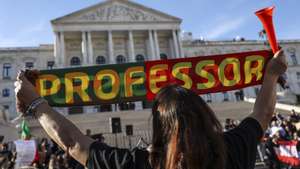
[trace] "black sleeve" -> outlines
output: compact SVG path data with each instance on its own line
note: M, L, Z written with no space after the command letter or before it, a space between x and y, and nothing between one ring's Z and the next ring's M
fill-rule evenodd
M236 128L224 133L224 136L227 156L226 163L226 169L253 169L255 165L256 158L257 146L261 139L263 135L263 131L258 121L252 118L248 117L242 121L240 125L236 127Z
M97 142L94 142L90 147L89 156L86 165L88 169L145 169L142 167L136 167L139 166L146 166L147 162L147 157L148 153L147 152L136 149L134 151L130 151L127 149L122 149L111 147L105 144ZM134 163L138 161L138 164ZM140 160L135 160L138 159Z

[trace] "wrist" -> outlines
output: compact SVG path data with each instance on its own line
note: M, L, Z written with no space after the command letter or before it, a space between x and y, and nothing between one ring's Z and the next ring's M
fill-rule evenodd
M44 113L43 109L44 111L47 107L48 106L49 106L47 102L43 102L37 106L34 110L34 114L36 118L37 118L42 115L43 111Z
M36 116L36 114L38 107L39 107L44 104L47 104L47 102L44 98L40 97L38 97L35 99L28 105L25 115L31 115Z

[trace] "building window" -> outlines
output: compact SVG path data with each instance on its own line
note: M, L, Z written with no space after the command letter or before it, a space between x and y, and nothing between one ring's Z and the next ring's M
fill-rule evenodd
M9 110L9 105L3 105L3 109L5 110Z
M122 55L118 55L116 59L116 62L119 63L125 63L126 62L126 58Z
M54 65L54 61L48 61L47 64L47 68L49 69L53 69Z
M237 91L234 93L236 98L236 101L243 101L244 99L244 94L243 90L238 90L240 91Z
M112 110L112 105L108 104L106 105L101 105L95 106L95 108L97 111L98 112L111 112Z
M297 81L298 80L300 80L300 72L296 72Z
M70 65L73 66L77 66L81 65L81 62L79 57L75 56L71 58L71 60Z
M135 108L135 104L131 102L122 102L124 103L119 103L119 109L122 110L134 110Z
M10 90L8 89L3 89L2 92L2 97L9 97L10 95Z
M210 93L208 94L207 95L207 103L211 103L212 101L212 97Z
M10 75L11 65L10 63L4 63L3 66L3 79L10 79Z
M229 96L227 92L223 92L224 98L223 102L224 101L229 101Z
M293 65L297 65L298 63L296 53L296 49L292 47L290 48L287 49L287 50L290 55L291 59Z
M96 64L105 64L106 62L106 60L104 56L97 56L96 60Z
M296 53L291 54L290 56L292 60L293 65L297 65L298 63L297 58L295 54Z
M25 62L25 68L28 69L33 69L34 67L34 63L32 62Z
M82 114L83 112L83 107L81 106L72 106L74 107L69 107L68 112L70 115L75 114Z
M169 59L168 58L168 56L166 54L162 53L160 55L160 59L163 60Z
M136 57L136 61L139 62L144 62L145 60L144 56L142 55L137 55Z

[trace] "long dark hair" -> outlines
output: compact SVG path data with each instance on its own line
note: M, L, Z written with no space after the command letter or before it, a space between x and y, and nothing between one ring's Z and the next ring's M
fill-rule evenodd
M153 133L152 148L150 154L150 158L151 164L154 169L222 169L225 165L225 155L224 144L222 136L222 127L211 108L206 103L202 98L190 90L184 88L177 85L168 85L160 90L155 99L152 107L153 125Z

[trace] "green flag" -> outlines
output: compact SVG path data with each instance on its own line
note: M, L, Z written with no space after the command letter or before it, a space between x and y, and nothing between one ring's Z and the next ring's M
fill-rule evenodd
M22 129L21 133L21 137L23 140L27 140L30 139L31 136L29 127L26 121L25 120L24 118L21 124L21 131Z

